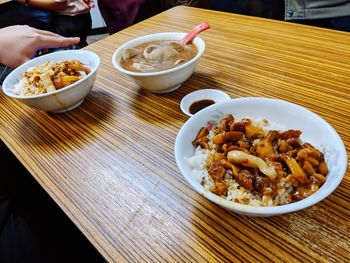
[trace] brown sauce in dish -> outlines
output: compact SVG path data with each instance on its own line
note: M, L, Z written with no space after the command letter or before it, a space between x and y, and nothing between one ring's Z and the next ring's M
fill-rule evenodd
M176 67L183 64L187 62L196 56L198 52L197 47L192 43L185 45L185 46L175 41L167 41L163 40L161 41L157 41L147 42L134 47L126 49L123 53L120 63L123 68L130 71L137 72L157 72L165 70Z
M200 100L193 103L191 105L189 109L189 112L192 114L194 114L203 109L215 103L215 101L213 100L207 99L203 99L205 100Z

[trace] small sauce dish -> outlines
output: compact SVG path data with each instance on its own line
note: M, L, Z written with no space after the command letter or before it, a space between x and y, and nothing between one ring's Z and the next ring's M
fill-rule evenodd
M227 101L231 99L229 95L226 93L222 91L214 89L201 89L203 90L198 90L190 93L183 97L183 98L180 103L180 107L183 113L189 116L192 116L197 112L201 110L206 107L219 102Z

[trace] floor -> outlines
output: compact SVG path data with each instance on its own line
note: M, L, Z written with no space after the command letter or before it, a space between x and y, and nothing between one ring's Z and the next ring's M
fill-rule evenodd
M28 172L5 145L0 139L0 161L2 169L0 176L0 262L19 262L23 263L30 262L40 263L50 262L54 263L69 262L99 263L105 261L102 257L80 231Z

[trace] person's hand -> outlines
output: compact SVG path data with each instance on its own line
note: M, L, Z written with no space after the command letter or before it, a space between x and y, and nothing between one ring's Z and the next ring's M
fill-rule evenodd
M85 6L85 7L90 9L94 7L94 1L92 0L79 0L80 3Z
M47 31L40 30L27 26L13 26L7 27L0 29L0 63L10 67L14 68L31 59L34 55L37 50L45 48L63 47L67 47L73 45L78 44L80 40L78 37L70 38L66 38L54 33Z

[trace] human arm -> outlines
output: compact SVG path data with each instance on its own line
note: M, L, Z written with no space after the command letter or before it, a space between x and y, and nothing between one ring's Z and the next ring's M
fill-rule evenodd
M28 0L27 4L32 7L47 10L52 11L56 11L65 9L67 6L67 0ZM17 0L17 2L23 5L26 3L26 0Z
M40 30L27 26L18 26L13 26L7 27L0 29L0 63L10 67L14 68L31 59L34 55L37 50L45 48L56 47L65 47L73 45L79 43L80 39L76 37L74 38L66 38L51 32Z
M28 2L27 2L29 6L41 9L53 11L57 11L65 9L67 6L67 0L28 0ZM78 0L81 4L90 9L94 7L94 1L92 0ZM16 1L23 5L26 3L26 0L18 0Z

